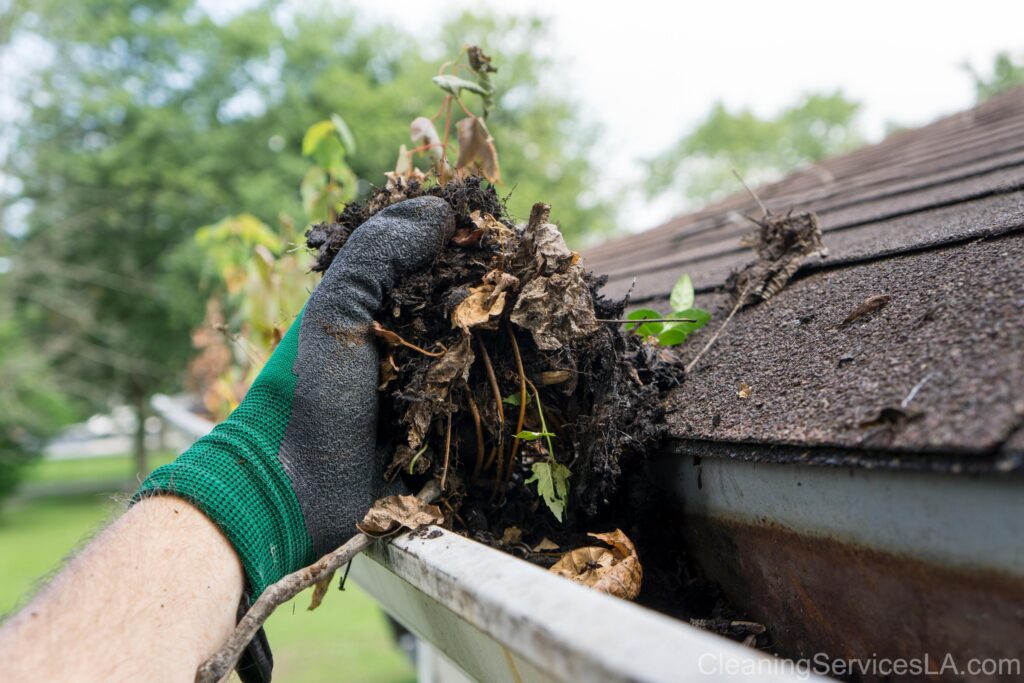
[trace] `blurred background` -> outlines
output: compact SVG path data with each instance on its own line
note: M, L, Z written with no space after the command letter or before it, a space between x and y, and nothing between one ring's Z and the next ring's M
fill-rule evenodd
M504 2L334 2L0 0L0 616L13 610L69 553L114 514L142 475L182 451L193 436L168 424L152 406L155 395L213 421L230 412L315 283L301 242L307 226L384 182L415 117L435 115L443 95L430 78L467 43L480 45L495 58L498 99L488 121L501 158L504 194L514 215L524 216L534 201L548 201L570 242L579 249L617 232L640 230L738 190L733 168L753 185L778 178L794 168L873 142L902 127L918 126L1024 83L1024 4L981 1L943 13L932 3L865 2L841 8L818 3ZM354 587L310 615L303 604L279 611L268 624L281 681L414 681L414 672L375 606Z

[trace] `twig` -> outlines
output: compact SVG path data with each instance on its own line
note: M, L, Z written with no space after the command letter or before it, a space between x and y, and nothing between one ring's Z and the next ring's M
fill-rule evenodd
M695 319L683 318L657 318L635 319L604 319L596 318L595 320L602 323L625 324L634 323L638 325L641 325L645 323L658 322L662 323L669 322L689 322L694 323L699 321Z
M484 470L489 468L493 462L495 457L500 454L499 461L499 468L504 458L504 449L503 444L505 419L501 393L489 354L482 338L478 336L476 338L479 346L492 391L494 395L498 417L498 436L497 445L493 448L490 456L485 464Z
M756 201L762 210L766 218L770 215L770 213L759 197L747 184L740 174L733 168L732 172L737 178L748 192Z
M302 591L331 574L370 545L374 538L358 532L349 541L311 565L287 575L267 588L250 608L221 649L205 661L196 672L195 683L217 683L235 667L241 655L266 620L278 606L292 599Z
M506 326L513 350L518 375L520 382L520 408L515 435L504 475L504 483L506 487L511 478L511 474L520 442L519 435L522 431L525 418L526 407L528 401L525 372L519 347L514 332L510 326ZM496 484L502 481L500 475Z
M689 362L685 368L686 375L690 373L696 364L701 358L713 345L719 338L734 316L741 307L746 298L747 293L751 286L748 285L738 299L736 303L722 324L695 357Z
M241 655L266 620L278 606L292 599L302 591L334 573L339 568L368 547L374 538L360 532L356 534L347 542L310 565L288 575L266 588L240 621L226 643L200 666L195 677L196 683L217 683L235 667ZM422 500L433 500L439 493L436 481L431 480L416 496Z
M448 407L447 424L442 476L440 482L442 492L444 491L449 468L452 424L452 407L449 400Z
M477 457L471 479L474 480L479 476L483 468L485 457L485 452L484 437L482 428L480 412L467 382L463 381L463 385L467 394L467 403L473 418L477 441Z
M928 373L915 385L901 402L900 407L905 408L911 403L919 392L929 380L931 380L935 373Z

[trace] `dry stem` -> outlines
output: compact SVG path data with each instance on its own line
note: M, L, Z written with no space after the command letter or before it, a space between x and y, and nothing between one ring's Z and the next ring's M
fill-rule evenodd
M196 672L195 683L217 683L235 667L241 655L266 620L276 608L331 574L371 544L374 538L358 532L349 541L311 565L287 575L267 588L246 613L222 648L204 662Z
M474 423L477 440L477 457L471 479L475 480L480 474L483 468L485 456L485 451L484 438L481 421L481 416L471 390L466 382L462 382L467 395L467 401Z
M513 350L518 375L520 382L520 400L519 413L515 435L503 479L506 487L511 478L511 474L520 442L519 434L522 433L528 399L525 372L519 347L514 332L510 326L506 326ZM496 481L496 486L502 482L501 472Z
M740 296L738 300L722 324L704 346L697 354L687 365L685 369L686 374L689 374L704 354L713 346L740 308L745 299L750 286L748 285Z
M452 407L449 401L448 408L445 447L442 476L440 483L442 492L444 491L449 468L451 440L452 422Z

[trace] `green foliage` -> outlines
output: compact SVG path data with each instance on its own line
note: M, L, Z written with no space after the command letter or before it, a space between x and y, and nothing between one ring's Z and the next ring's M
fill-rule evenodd
M864 142L854 123L860 106L837 91L826 94L809 94L771 118L762 118L747 109L732 112L720 102L713 105L704 120L691 132L683 137L672 147L648 162L647 192L651 196L680 191L691 200L708 201L732 192L737 184L731 173L735 170L753 184L773 180L796 168L854 148Z
M982 102L992 97L1024 84L1024 60L1017 62L1009 52L1001 51L994 58L991 74L986 76L977 71L971 64L967 63L964 67L974 82L977 101Z
M355 198L358 190L358 178L346 160L346 155L354 154L356 150L355 140L348 126L340 116L333 114L330 119L315 123L307 129L302 142L302 154L313 159L314 164L306 173L300 187L304 210L311 221L333 221L343 209L344 205Z
M645 338L654 339L660 346L675 346L683 343L689 335L705 326L711 320L711 313L693 306L695 295L692 281L689 275L684 274L676 282L670 296L670 304L674 310L669 314L663 314L653 309L638 309L631 312L626 318L631 321L651 320L640 324L627 323L634 333ZM666 319L682 319L678 322L661 322Z
M524 441L534 441L543 438L549 438L555 436L555 434L545 431L538 432L527 430L521 430L514 436Z
M454 96L458 97L463 90L485 97L491 94L486 89L474 82L449 74L443 74L432 78L432 82L444 91L449 93Z
M548 431L539 394L536 388L531 384L536 401L536 406L541 425L541 432L522 430L514 436L525 441L533 441L545 438L548 452L546 461L532 464L532 477L525 481L526 484L537 483L538 493L554 516L561 522L565 509L568 504L569 488L568 480L572 473L567 467L557 462L552 440L556 435Z
M514 393L507 396L502 399L502 403L509 405L515 406L519 406L521 403L521 399L520 394ZM526 404L529 405L532 403L532 399L528 393L526 396Z
M567 505L569 488L568 480L571 475L570 470L562 464L550 460L534 463L532 467L532 476L526 480L525 484L536 483L538 488L538 493L542 498L545 504L555 517L561 522Z
M55 432L56 426L68 420L73 415L69 402L46 365L45 359L24 336L14 320L4 311L0 319L0 382L0 502L14 490L22 476L25 466L40 454L44 440Z

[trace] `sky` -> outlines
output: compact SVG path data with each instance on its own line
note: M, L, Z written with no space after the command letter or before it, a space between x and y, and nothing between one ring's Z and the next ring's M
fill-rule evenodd
M552 50L568 59L568 91L582 103L585 120L599 124L604 132L595 153L605 169L606 192L637 185L642 177L642 160L664 150L698 122L716 99L769 116L808 91L840 89L863 105L860 125L870 140L882 139L887 122L916 127L974 104L973 84L961 65L967 60L986 73L996 52L1003 50L1024 56L1024 2L979 0L968 2L869 0L853 3L781 1L769 2L638 0L607 2L603 0L446 0L443 5L415 0L358 0L352 3L366 15L420 33L438 22L438 13L487 8L508 13L536 13L551 20ZM652 204L633 192L622 220L626 229L637 230L653 226L679 212L683 199L670 197Z

